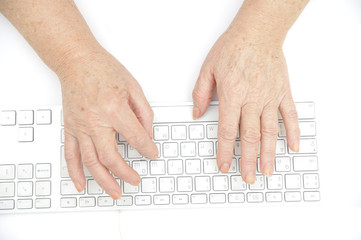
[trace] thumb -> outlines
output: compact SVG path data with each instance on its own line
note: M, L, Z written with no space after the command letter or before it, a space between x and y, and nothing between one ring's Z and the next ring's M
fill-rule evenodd
M193 90L192 96L193 100L193 119L196 119L200 117L205 113L210 102L216 85L213 73L209 68L202 68L197 81Z

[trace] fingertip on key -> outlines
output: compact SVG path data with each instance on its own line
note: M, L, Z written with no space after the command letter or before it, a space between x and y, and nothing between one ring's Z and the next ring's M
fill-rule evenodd
M194 106L193 109L193 120L195 120L199 118L200 113L200 109L198 107Z
M116 200L120 198L122 194L121 195L121 191L117 190L112 191L110 194L109 194L113 200Z
M255 181L255 174L251 172L247 174L245 179L246 183L251 184L253 184Z
M223 173L227 173L228 172L230 167L228 163L223 163L220 168L220 171Z

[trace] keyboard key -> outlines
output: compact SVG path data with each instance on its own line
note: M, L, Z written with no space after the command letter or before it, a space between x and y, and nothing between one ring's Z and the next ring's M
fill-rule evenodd
M190 125L189 128L189 137L191 140L195 140L204 139L204 126L199 124L200 125Z
M95 197L80 197L79 200L79 206L82 207L94 207L96 203Z
M170 196L168 195L154 195L153 200L154 198L154 204L157 205L169 205L170 203Z
M198 192L210 191L211 189L211 180L209 176L197 176L199 177L195 177L195 190Z
M297 156L293 157L293 165L294 171L317 171L318 169L318 160L316 156Z
M61 198L60 204L61 208L73 208L77 206L77 199L73 197L71 198Z
M188 195L186 194L174 194L172 197L172 203L176 205L181 204L188 204L189 198L188 200Z
M207 195L205 194L192 194L191 197L191 203L194 204L206 204L207 202Z
M139 186L135 186L125 182L123 182L123 192L126 194L138 193L139 190Z
M209 199L210 203L214 204L221 203L225 203L226 201L226 195L223 193L212 193L211 195L210 193Z
M245 183L240 175L233 175L235 176L231 176L231 190L234 191L246 190L247 188L247 184Z
M88 180L87 183L87 188L88 188L87 190L89 195L98 195L103 194L103 190L98 184L95 180Z
M151 196L147 195L137 195L139 196L135 196L135 205L150 205L151 203Z
M18 168L17 173L18 180L19 179L29 179L33 178L33 165L31 164L19 164L17 168Z
M285 177L285 183L286 189L300 189L301 187L301 178L300 174L286 174Z
M177 159L175 160L168 160L168 174L173 175L178 175L183 174L183 160Z
M218 125L216 124L211 124L207 125L207 138L210 139L217 139L217 137Z
M18 124L21 125L32 125L34 122L34 111L30 110L23 110L18 112Z
M18 141L21 142L33 142L34 140L34 131L33 127L22 127L18 128Z
M36 178L40 179L44 179L52 177L51 176L51 164L45 163L47 164L36 164L36 168L35 172Z
M0 200L0 210L10 210L14 209L15 205L15 204L14 200Z
M203 162L203 169L204 173L209 174L215 174L219 172L216 160L215 158L211 159L204 159Z
M166 142L167 143L163 143L163 157L166 158L171 158L178 157L178 143L174 143Z
M199 156L203 157L207 157L212 156L214 155L213 142L209 141L205 141L203 142L204 141L200 142L199 141L198 146Z
M315 173L313 174L303 174L303 185L305 189L318 189L319 187L319 175Z
M270 177L267 177L267 186L269 190L281 190L283 187L283 179L282 175L274 174Z
M30 110L23 110L18 112L18 124L21 125L33 125L34 123L34 111Z
M181 145L181 156L184 157L192 157L196 156L196 143L194 142L182 142Z
M64 180L62 181L61 182L60 189L61 195L78 195L83 194L85 193L84 189L83 191L79 193L75 187L72 181L70 180Z
M4 126L8 126L15 125L16 123L16 112L14 111L8 110L10 111L1 111L0 114L0 125Z
M13 197L15 194L15 183L13 182L0 182L0 198L3 197Z
M247 202L252 203L256 203L263 202L263 193L259 192L251 192L247 193Z
M171 127L172 131L172 139L175 140L186 140L187 136L187 129L185 125L176 125Z
M37 114L36 123L39 125L46 125L51 124L52 120L52 114L51 110L38 110L36 116Z
M285 140L284 140L280 139L282 140L277 140L276 149L276 153L277 155L281 155L286 153L286 145Z
M33 208L33 200L31 199L18 199L17 202L17 208L20 209L29 209Z
M320 192L318 191L305 191L304 194L304 200L307 201L320 201Z
M154 139L156 141L164 141L169 139L169 130L168 126L161 126L157 125L159 126L155 126L153 127Z
M20 197L29 197L33 195L33 182L18 182L17 185L17 196Z
M133 168L140 176L143 176L148 174L147 161L143 160L139 161L134 161L132 162Z
M159 182L160 192L174 192L175 188L174 178L172 177L161 177L160 179L159 177Z
M313 102L301 102L303 103L297 102L299 103L295 103L296 109L298 114L298 118L301 119L310 119L315 118L315 107Z
M116 202L117 206L130 206L134 203L133 202L132 196L121 196Z
M155 193L157 190L157 179L155 178L142 178L141 183L141 188L143 193Z
M289 148L289 153L292 154L313 154L317 153L317 144L316 139L300 139L300 146L299 151L298 153L294 152L290 149Z
M229 193L228 195L228 199L229 203L242 203L246 200L245 199L244 193Z
M153 175L164 175L165 173L165 161L163 160L154 160L150 161L150 174Z
M227 191L228 189L228 176L224 175L219 175L221 176L213 176L213 190L216 191Z
M37 181L35 184L35 192L36 196L50 196L51 194L51 182L49 181Z
M98 197L98 206L101 207L109 207L114 205L114 200L109 196L100 196L102 197Z
M193 182L192 177L184 176L186 177L178 177L177 180L177 191L180 192L189 192L193 190Z
M15 178L15 165L13 164L3 164L5 165L0 165L0 180L10 180Z
M275 162L275 168L276 172L289 172L291 169L291 161L290 157L276 157Z
M186 169L186 173L189 174L200 174L201 172L201 164L200 159L189 159L185 161Z
M282 193L280 192L267 192L266 195L266 201L269 202L281 202L282 200Z
M41 199L36 199L35 202L35 208L39 209L46 208L50 208L51 206L51 199L49 198L39 198Z
M294 202L301 201L301 193L299 192L285 192L285 201L290 202Z

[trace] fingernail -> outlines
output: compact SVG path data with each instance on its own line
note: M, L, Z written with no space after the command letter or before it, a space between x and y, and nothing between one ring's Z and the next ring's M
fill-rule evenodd
M83 191L83 187L79 184L77 183L75 184L74 184L78 192L81 193Z
M121 196L121 192L117 190L112 191L109 195L111 196L113 200L116 200L120 198Z
M199 118L200 113L200 109L198 107L194 106L193 109L193 120L197 120L195 119Z
M134 186L138 186L139 185L141 180L140 177L136 180L129 183Z
M271 164L267 164L264 168L263 174L265 175L263 176L270 177L271 177L273 173L273 166Z
M295 152L299 152L299 142L296 142L293 146L293 151Z
M220 168L221 172L223 173L227 173L230 167L228 163L223 163Z
M246 183L251 184L253 184L255 181L255 174L252 172L251 172L247 174L246 177Z

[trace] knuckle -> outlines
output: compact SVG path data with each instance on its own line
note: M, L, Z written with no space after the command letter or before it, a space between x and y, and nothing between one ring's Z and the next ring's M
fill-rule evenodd
M246 142L244 143L254 144L259 143L260 139L260 133L257 129L253 127L248 127L250 128L247 128L242 132L241 137L242 141Z
M219 138L223 140L230 141L234 141L236 139L238 130L238 126L225 125L221 125L219 129Z
M98 162L96 158L94 157L87 157L85 156L82 160L83 164L88 168L93 168L97 166L98 164Z
M277 136L279 131L278 126L277 124L269 124L263 127L262 128L262 136L271 137L275 137Z

